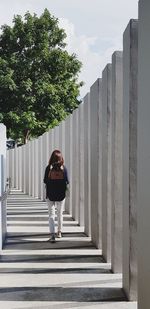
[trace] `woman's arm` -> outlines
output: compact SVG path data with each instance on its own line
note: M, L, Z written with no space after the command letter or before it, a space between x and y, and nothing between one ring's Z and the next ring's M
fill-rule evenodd
M67 168L64 166L64 171L66 183L69 184L69 180Z
M46 185L48 179L49 167L48 165L45 170L45 172L43 181Z

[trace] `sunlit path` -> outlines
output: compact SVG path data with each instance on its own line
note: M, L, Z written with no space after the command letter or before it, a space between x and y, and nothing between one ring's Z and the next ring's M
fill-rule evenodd
M115 307L120 308L130 308L128 303L124 302L125 298L121 286L121 274L112 274L110 268L110 264L106 264L101 255L101 251L94 248L89 237L86 237L78 223L71 218L68 214L64 214L64 230L63 237L54 244L48 242L49 235L48 232L48 219L46 203L39 200L27 196L18 191L9 196L7 214L8 234L1 258L0 269L1 274L0 289L0 308L82 308L80 307L89 308L94 308L101 304L101 308L113 308L115 300ZM131 308L135 308L133 303Z

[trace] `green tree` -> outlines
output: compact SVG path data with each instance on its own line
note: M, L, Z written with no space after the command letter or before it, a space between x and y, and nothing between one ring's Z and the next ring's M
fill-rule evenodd
M8 137L26 142L28 138L37 136L57 124L62 120L78 106L80 102L78 99L80 86L82 86L82 82L78 83L78 77L81 67L81 63L74 54L69 55L65 48L65 41L66 35L63 29L59 29L58 19L51 15L49 11L45 9L43 14L38 18L36 14L32 15L27 11L23 19L20 15L16 15L13 20L13 26L4 25L1 27L0 44L0 119L7 127Z

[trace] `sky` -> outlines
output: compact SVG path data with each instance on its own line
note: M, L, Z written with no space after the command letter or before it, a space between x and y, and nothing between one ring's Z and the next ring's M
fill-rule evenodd
M70 54L75 53L77 57L82 63L82 69L79 77L79 81L84 81L84 85L81 89L80 95L82 99L89 91L91 86L97 78L101 77L103 71L107 63L111 63L111 58L114 51L118 50L122 50L123 40L123 33L130 19L138 19L138 0L0 0L0 25L12 23L13 16L19 14L23 16L26 12L35 13L40 16L46 7L56 18L59 18L60 27L64 28L67 34L66 44L67 42L67 50Z

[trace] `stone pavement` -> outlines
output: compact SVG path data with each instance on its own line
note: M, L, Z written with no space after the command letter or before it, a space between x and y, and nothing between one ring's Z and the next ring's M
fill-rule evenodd
M35 308L56 308L81 308L122 309L137 309L136 302L127 302L122 289L122 281L121 274L113 274L110 268L110 264L105 263L101 255L101 251L95 248L92 244L90 238L85 235L82 227L67 214L64 214L64 226L63 237L53 244L49 243L48 218L46 203L23 194L14 190L9 196L8 201L8 215L7 228L8 234L1 258L0 269L0 309Z

